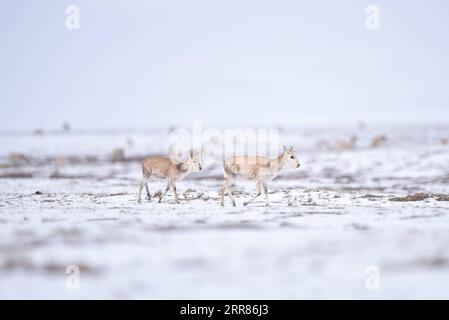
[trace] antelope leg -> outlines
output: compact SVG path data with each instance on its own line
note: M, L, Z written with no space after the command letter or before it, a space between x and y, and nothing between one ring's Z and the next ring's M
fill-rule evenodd
M268 189L267 182L264 182L263 185L263 189L265 194L266 202L266 206L269 207L270 205L268 197Z
M161 195L159 199L159 202L160 204L163 198L166 194L170 188L171 186L171 180L168 181L165 191L161 194Z
M144 175L139 186L139 188L137 196L137 202L140 203L141 201L141 195L143 187L145 186L147 190L147 194L149 194L147 183L149 179L149 177L148 175Z
M259 182L257 182L256 187L256 194L252 199L247 202L244 202L244 206L246 206L251 203L257 198L261 195L261 183Z
M235 202L232 192L230 183L228 181L227 185L226 189L227 189L228 194L231 200L233 206L235 207Z
M174 180L172 180L171 184L173 189L174 199L174 203L179 203L178 195L177 194L176 189L176 185Z

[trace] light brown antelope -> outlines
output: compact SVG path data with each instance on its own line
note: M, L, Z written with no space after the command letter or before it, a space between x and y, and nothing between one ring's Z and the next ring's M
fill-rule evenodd
M179 204L178 196L176 192L176 180L181 180L186 177L189 173L201 170L201 165L197 158L193 156L193 152L190 151L189 158L185 161L178 163L173 162L172 160L166 157L152 157L144 159L142 163L142 172L143 176L139 188L137 201L141 203L141 195L143 187L145 187L147 195L147 200L151 201L151 195L148 186L148 182L151 177L155 177L162 178L167 180L167 185L165 191L159 196L159 204L172 186L174 197L174 202Z
M225 160L223 164L223 174L226 180L222 185L220 189L220 205L224 207L224 194L226 190L234 207L235 205L235 201L232 193L231 186L235 180L251 180L256 182L256 194L252 199L247 202L244 202L244 206L248 205L261 195L262 187L265 194L266 200L266 206L270 206L268 196L268 188L267 183L275 177L282 169L295 168L299 168L300 164L292 147L288 149L284 146L284 152L277 157L272 159L266 157L256 156L234 156Z
M356 142L357 144L358 138L356 135L352 135L349 140L349 141L342 140L338 140L335 144L335 149L338 151L344 151L353 150L355 147Z
M387 142L387 136L382 134L373 138L371 142L371 148L378 148L384 146Z

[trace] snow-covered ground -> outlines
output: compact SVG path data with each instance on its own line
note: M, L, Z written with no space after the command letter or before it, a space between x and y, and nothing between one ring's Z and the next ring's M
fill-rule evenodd
M133 298L222 299L373 298L449 298L449 201L445 195L449 194L449 127L428 127L306 128L302 129L286 128L281 131L282 142L295 147L302 165L299 170L286 171L269 185L271 207L265 207L263 197L246 208L241 204L255 192L253 183L236 183L237 207L231 207L228 198L224 208L219 207L218 189L221 182L219 166L209 162L202 171L177 184L182 203L175 205L171 193L162 203L150 202L136 203L137 182L140 174L139 159L146 155L165 153L168 130L143 130L30 134L0 133L0 298ZM337 151L338 139L347 144L352 134L358 138L354 148ZM68 265L79 268L79 289L73 286L76 273L66 273ZM370 146L372 138L384 134L387 140L376 148ZM162 190L164 182L150 182L150 191ZM407 201L390 201L418 193L425 193Z

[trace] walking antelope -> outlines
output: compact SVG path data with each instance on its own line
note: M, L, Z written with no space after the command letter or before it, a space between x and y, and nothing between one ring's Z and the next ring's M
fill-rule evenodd
M273 179L282 169L295 168L299 168L300 164L292 146L288 149L284 146L283 153L277 157L272 159L266 157L256 156L234 156L225 160L223 164L223 173L226 180L222 185L220 189L220 205L224 207L224 194L226 190L231 200L233 206L235 206L235 201L232 193L231 186L235 180L249 180L256 181L256 194L252 199L247 202L244 202L244 206L248 205L261 195L262 187L265 194L266 200L266 206L270 206L268 198L268 189L267 182Z
M342 151L353 150L358 140L358 138L356 135L352 135L348 141L344 140L338 140L335 144L335 149L338 151Z
M190 152L188 159L179 163L175 163L167 157L152 157L144 159L142 163L142 172L143 176L139 188L137 201L141 203L141 195L143 187L145 187L147 195L147 200L151 200L151 195L147 184L150 178L153 177L163 178L167 180L167 185L165 191L159 196L159 204L170 188L172 186L174 197L174 202L179 203L178 197L176 191L176 180L181 180L186 177L189 173L198 171L202 169L200 163L196 157L194 157L193 152Z

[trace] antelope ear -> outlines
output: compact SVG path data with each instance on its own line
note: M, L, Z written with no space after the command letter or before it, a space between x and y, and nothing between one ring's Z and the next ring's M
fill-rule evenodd
M290 151L292 152L293 150L293 146L291 146L289 150Z
M194 154L193 149L191 149L189 153L189 157L192 158L193 158Z
M287 148L284 144L283 146L283 151L286 152L287 150Z

